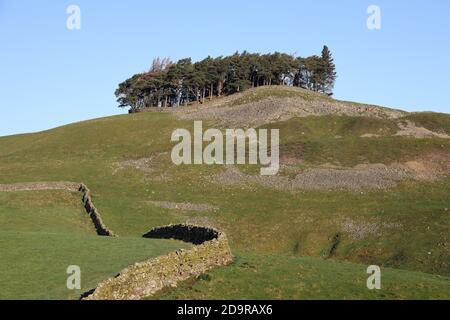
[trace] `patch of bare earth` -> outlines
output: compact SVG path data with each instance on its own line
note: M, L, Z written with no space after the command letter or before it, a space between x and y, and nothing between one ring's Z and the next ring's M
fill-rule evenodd
M150 158L144 158L133 160L127 160L119 162L114 164L113 169L113 174L115 174L120 171L123 170L128 169L130 168L139 170L145 172L150 173L154 171L154 169L152 166L153 161L153 157L148 157Z
M133 169L141 171L146 174L143 177L143 182L166 182L172 179L165 171L161 170L161 165L162 161L169 161L165 159L161 160L169 154L166 151L161 153L155 153L149 157L137 159L132 159L114 163L112 167L112 174L114 175L123 170L129 169Z
M353 239L358 240L365 238L368 236L382 236L383 230L388 229L400 228L403 226L399 223L381 222L359 221L348 219L341 224L342 231L347 234Z
M423 127L418 127L411 121L408 120L404 121L399 121L398 125L400 129L396 134L396 136L406 136L418 138L433 138L433 137L446 139L450 138L450 136L442 133L437 133Z
M7 192L26 191L49 190L59 190L78 191L79 187L80 187L80 183L68 182L33 182L29 183L25 183L5 184L0 184L0 192Z
M405 162L404 166L410 170L413 171L417 179L422 180L436 180L450 173L450 154L440 153L431 154L425 155L413 160Z
M149 203L157 207L167 209L173 210L188 211L210 212L214 212L218 210L219 208L215 206L208 204L197 204L186 202L180 203L164 201L149 201Z
M368 133L370 134L364 134L359 137L364 138L373 138L380 137L380 135L376 134L372 134Z
M189 225L193 225L206 227L213 228L217 230L222 231L224 230L222 226L209 217L191 217L187 219L185 223Z

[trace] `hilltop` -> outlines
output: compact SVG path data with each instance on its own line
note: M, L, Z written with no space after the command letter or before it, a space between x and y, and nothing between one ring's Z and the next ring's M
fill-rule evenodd
M449 246L450 142L450 114L412 113L383 107L336 100L320 93L284 86L265 86L223 97L214 97L202 104L168 108L168 112L143 112L91 120L36 133L0 138L0 184L35 182L78 181L88 185L105 224L121 237L114 239L97 239L77 196L62 190L0 192L0 229L1 255L8 257L8 263L2 262L1 281L7 283L2 292L3 298L26 297L77 298L65 289L65 264L83 264L87 281L83 289L91 289L92 285L114 275L127 265L183 246L177 241L140 239L142 235L154 227L182 223L211 226L225 232L236 259L231 266L216 269L181 285L174 291L163 292L154 298L232 298L231 293L247 298L449 298L450 266ZM246 165L226 166L174 166L170 160L171 134L177 127L192 130L193 120L204 120L204 127L235 128L280 128L280 174L271 178L258 175L259 166ZM371 264L381 265L386 281L381 292L368 291L365 286L366 267ZM23 276L49 265L55 264L38 278L49 286L49 295L42 294L40 284L30 281L20 287ZM11 262L20 259L17 252L24 258L16 269L11 268ZM51 254L56 247L60 253L69 250L72 254ZM103 265L108 258L111 262L107 268ZM39 243L39 254L34 250Z
M265 124L276 122L285 121L295 117L321 116L332 115L342 115L354 117L367 117L381 119L396 119L406 115L406 112L382 107L335 100L325 94L320 93L296 87L284 86L263 86L232 95L199 105L193 105L189 108L183 108L177 113L181 118L192 119L209 119L216 120L224 126L233 127L258 127Z

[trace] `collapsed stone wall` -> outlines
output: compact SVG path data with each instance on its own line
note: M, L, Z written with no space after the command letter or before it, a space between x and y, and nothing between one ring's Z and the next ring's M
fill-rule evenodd
M199 244L188 250L180 250L155 258L135 264L123 270L120 274L101 283L84 299L91 300L136 300L153 295L164 288L175 287L177 283L198 276L215 267L228 265L233 259L226 235L214 229L210 228L188 225L172 225L153 229L143 236L149 238L176 239Z

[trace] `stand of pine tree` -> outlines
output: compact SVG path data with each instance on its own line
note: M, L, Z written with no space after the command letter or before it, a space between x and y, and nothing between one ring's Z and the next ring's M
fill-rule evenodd
M162 59L158 58L154 59L151 67L148 72L135 75L120 84L115 93L120 107L129 107L132 111L152 107L171 107L189 104L193 102L204 103L206 99L211 99L216 96L228 95L258 86L277 85L295 86L331 95L336 78L335 67L331 53L327 46L323 46L321 57L316 55L305 58L277 52L263 55L249 52L236 53L230 56L213 58L209 56L201 61L193 63L191 58L182 59L175 63L167 58Z

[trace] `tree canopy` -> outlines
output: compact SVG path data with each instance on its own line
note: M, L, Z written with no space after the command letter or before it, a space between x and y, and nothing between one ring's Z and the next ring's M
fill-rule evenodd
M135 75L120 84L115 93L120 107L128 107L133 111L150 107L170 107L188 104L194 102L202 103L214 96L228 95L254 87L270 85L278 85L295 86L331 95L336 78L335 65L329 48L324 45L321 56L316 55L305 58L278 52L267 54L250 53L246 51L229 56L213 58L209 56L201 61L193 63L191 58L181 59L175 63L167 58L154 58L150 69L146 72Z

